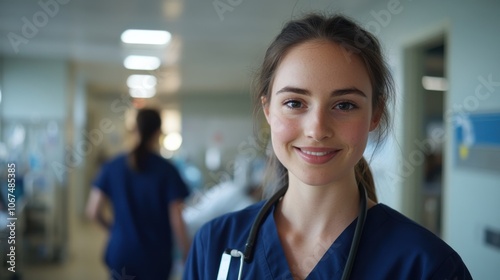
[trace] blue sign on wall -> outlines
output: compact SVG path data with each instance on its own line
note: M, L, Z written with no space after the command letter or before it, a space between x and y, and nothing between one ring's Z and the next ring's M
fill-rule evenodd
M480 114L465 114L455 115L453 121L456 141L454 148L457 165L467 167L475 167L497 171L500 170L500 113L484 113Z

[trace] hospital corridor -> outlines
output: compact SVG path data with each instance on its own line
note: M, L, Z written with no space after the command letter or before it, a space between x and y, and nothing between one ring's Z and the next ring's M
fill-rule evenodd
M500 72L499 1L323 0L224 0L202 1L170 0L56 0L18 1L0 0L0 280L90 280L335 279L466 279L491 280L500 278Z

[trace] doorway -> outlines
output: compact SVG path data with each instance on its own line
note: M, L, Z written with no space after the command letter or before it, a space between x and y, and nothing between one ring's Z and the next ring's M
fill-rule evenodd
M406 48L404 53L405 75L405 97L403 103L404 112L403 161L404 159L402 174L405 179L404 184L403 198L404 212L411 218L439 236L441 234L443 186L444 171L443 154L445 150L445 127L444 118L446 94L448 87L446 76L446 32L439 32Z

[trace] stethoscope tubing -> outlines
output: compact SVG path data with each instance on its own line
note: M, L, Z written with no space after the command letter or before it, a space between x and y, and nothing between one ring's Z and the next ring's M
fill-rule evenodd
M284 186L279 190L263 205L253 223L248 237L245 245L244 256L246 262L249 263L253 260L254 247L260 227L264 218L268 213L271 207L287 192L288 186Z
M353 239L346 264L344 268L343 274L341 280L348 280L350 277L357 253L362 233L366 219L367 209L367 204L366 191L364 187L360 184L358 184L359 193L360 197L360 201L358 217L354 234Z
M233 257L240 257L241 262L239 272L238 279L241 279L241 275L244 262L250 263L253 259L254 250L254 246L257 240L258 233L265 217L268 213L274 204L278 202L283 197L289 186L284 186L279 190L264 204L255 218L245 245L245 249L243 253L236 250L227 249ZM359 193L360 197L358 217L353 238L344 270L341 279L345 280L349 279L354 265L366 218L367 212L367 197L365 188L360 184L358 184Z

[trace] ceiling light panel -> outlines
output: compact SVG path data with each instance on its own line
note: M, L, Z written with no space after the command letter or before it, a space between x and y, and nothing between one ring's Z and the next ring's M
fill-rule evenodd
M156 77L152 75L130 75L127 79L127 85L129 88L142 89L152 89L156 87L157 81Z
M130 96L134 98L150 98L156 95L156 90L154 89L147 89L141 88L143 89L138 89L130 88L129 91Z
M168 31L154 30L146 30L130 29L123 32L121 36L122 42L128 44L136 44L159 45L165 45L169 43L171 39L171 35Z
M161 60L157 57L149 56L142 56L132 55L127 57L126 57L124 61L124 65L127 69L138 70L154 70L159 68L161 64Z

